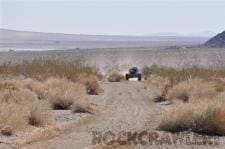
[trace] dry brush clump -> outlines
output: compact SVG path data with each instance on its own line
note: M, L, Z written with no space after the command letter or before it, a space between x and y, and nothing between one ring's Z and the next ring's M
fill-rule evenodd
M217 91L220 92L224 92L225 90L225 78L215 78L213 81L215 82L215 86Z
M85 85L87 94L90 95L98 95L103 92L103 90L100 86L98 82L98 78L95 76L89 76L91 77L81 79L81 80L80 82Z
M16 105L17 104L1 103L0 106L0 130L1 134L8 136L12 135L17 131L24 129L27 125L26 116L26 109L25 111L24 107Z
M32 79L29 78L27 79L22 80L22 82L25 88L26 88L35 93L38 99L41 100L45 98L46 97L48 88L47 87L44 83L45 82L42 82Z
M218 93L219 92L223 92L225 89L225 80L224 82L225 74L225 70L221 69L202 68L202 67L195 66L184 68L178 69L153 65L150 67L146 67L148 66L143 67L143 73L147 79L147 82L149 82L147 86L155 86L155 88L158 88L158 92L156 92L156 96L155 101L163 101L168 100L172 101L174 99L179 99L183 101L189 101L191 98L196 97L210 98L215 97ZM162 92L161 87L157 87L157 83L154 82L160 82L162 87L164 88ZM165 85L163 79L169 81L169 84ZM199 98L195 98L193 99L197 99ZM161 94L162 96L159 95Z
M89 105L89 101L86 96L88 92L88 94L95 94L100 93L100 89L101 89L97 81L97 77L91 77L87 79L83 79L78 82L73 82L65 78L49 77L51 78L49 78L42 82L37 81L30 79L26 79L23 81L25 85L25 87L29 89L34 92L39 100L43 100L48 102L49 103L51 108L55 110L69 110L73 108L76 104L84 103L88 105Z
M41 127L54 124L53 115L53 109L62 109L64 110L69 109L76 113L92 113L92 109L89 102L87 98L86 88L84 84L77 82L73 82L65 78L61 78L51 77L46 80L41 82L36 80L31 79L27 79L17 80L19 79L2 80L0 83L0 132L5 135L11 135L18 131L22 130L26 127L30 126Z
M5 80L0 82L0 130L3 135L11 135L15 133L17 131L22 130L30 124L32 125L38 126L41 124L43 127L51 118L50 114L49 116L49 111L45 110L43 105L39 104L40 101L37 99L35 93L31 92L31 91L24 87L22 81L14 80ZM37 118L38 117L40 123L37 125L36 124L38 123L30 123L30 120L33 119ZM35 108L37 109L41 109L43 110L36 111L32 110Z
M166 113L164 117L160 123L157 129L174 132L187 131L191 131L199 133L204 133L210 135L225 135L225 101L216 99L212 100L208 100L204 99L205 100L200 100L196 102L184 104L181 104L175 108Z
M148 80L145 81L145 87L149 90L154 94L154 101L157 102L165 101L166 99L166 95L171 85L170 81L166 78L160 77L161 76L151 75Z
M45 84L47 89L47 93L45 99L47 99L50 103L51 104L53 109L65 109L63 110L69 109L71 108L73 104L79 103L81 100L82 102L84 101L88 102L87 98L85 96L86 92L85 91L85 87L83 84L79 83L74 83L65 78L50 78L46 80Z
M9 63L3 64L0 65L0 75L3 76L18 76L22 75L26 78L33 78L39 80L44 80L50 77L55 77L66 78L75 82L79 80L79 78L84 76L87 77L93 75L98 77L101 78L101 75L97 68L93 66L91 66L85 63L84 60L80 59L72 61L52 60L39 59L35 59L31 61L24 61L21 63L13 64Z
M31 125L35 126L42 127L46 125L51 125L53 122L53 117L52 112L50 108L49 103L48 103L45 101L37 101L39 102L35 102L31 105L28 115L28 123Z
M202 79L190 79L185 81L184 81L177 84L172 87L168 92L166 96L167 99L171 101L175 99L181 100L185 102L192 101L192 100L209 99L214 98L218 93L214 82L206 81Z
M166 100L173 101L184 101L182 102L174 102L176 107L166 112L163 118L158 127L161 131L162 130L173 132L187 131L191 131L199 133L205 133L209 135L225 135L225 103L224 99L225 83L224 79L225 71L223 70L218 70L202 68L194 66L189 68L177 69L165 67L160 67L155 65L151 67L145 67L143 70L145 76L147 76L146 86L152 91L156 90L156 95L165 95L161 99L161 96L155 96L160 98L154 99L157 101L162 101Z
M119 72L115 71L111 71L113 72L109 72L108 78L107 78L109 82L119 82L125 79L123 75Z
M171 82L172 86L173 85L186 80L198 78L205 80L210 80L216 78L224 78L225 76L225 70L223 69L219 69L205 68L197 66L192 66L184 68L176 68L168 67L153 65L149 67L147 66L146 66L142 68L143 75L148 78L149 76L154 75L160 76L166 78L168 78Z
M29 104L30 103L36 100L35 95L34 93L27 89L23 87L23 83L17 80L4 80L6 81L1 81L0 86L0 102L3 103L17 103L21 105Z
M80 103L74 104L72 108L72 112L75 113L87 113L92 114L93 113L93 109L91 108L90 104L88 104L84 102L82 103L81 101Z
M84 112L91 113L92 109L86 95L89 94L99 94L101 91L98 81L100 75L96 68L77 62L65 62L48 60L44 61L39 61L35 60L31 62L23 62L22 64L6 65L0 65L0 75L5 76L1 79L0 86L0 133L7 135L11 135L18 131L22 130L26 127L30 126L41 127L48 125L52 125L54 122L53 120L52 109L71 109L73 113L80 112ZM89 78L82 82L81 79L83 78ZM22 75L25 77L16 77Z

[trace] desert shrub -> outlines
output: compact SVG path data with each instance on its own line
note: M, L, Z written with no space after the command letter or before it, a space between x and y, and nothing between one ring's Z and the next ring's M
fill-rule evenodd
M92 95L99 95L102 91L103 93L103 90L100 86L98 82L98 79L96 77L92 76L93 77L86 78L82 80L82 83L85 85L87 94Z
M216 78L213 80L215 83L215 87L218 92L224 92L225 90L225 78Z
M36 60L28 61L23 61L22 63L12 64L9 63L0 65L0 75L5 76L19 76L21 75L27 78L33 78L39 80L44 80L48 78L49 77L58 77L63 78L63 77L73 81L77 81L82 76L88 77L89 76L93 75L99 77L101 77L101 75L96 67L87 65L82 59L80 59L72 61L52 60L34 59Z
M204 101L206 100L200 100L197 102L185 104L182 104L171 110L166 114L160 123L158 128L161 130L169 131L174 132L187 131L187 130L196 132L201 133L205 133L211 135L225 135L225 107L224 109L225 104L224 101L218 100L214 99L216 100Z
M52 108L55 110L66 110L70 109L73 104L75 100L73 97L69 97L67 96L65 97L59 97L55 100L54 100L52 104Z
M28 118L28 123L31 125L36 126L40 127L38 126L43 126L47 125L52 124L53 121L52 112L50 109L50 107L46 101L40 101L33 103L33 104L30 108Z
M0 103L7 103L9 104L14 103L18 104L23 105L29 104L35 101L36 101L36 97L34 93L27 89L23 87L22 83L17 80L5 80L0 83Z
M76 104L78 102L87 100L85 97L86 92L85 87L83 84L79 83L74 83L64 78L56 78L50 77L52 78L47 79L45 83L47 89L47 93L45 99L49 101L53 108L54 109L70 109L72 105L72 104Z
M13 103L9 104L10 103L1 103L0 108L0 130L3 135L9 136L13 134L17 131L22 130L27 124L27 122L25 118L26 111L23 106L14 104Z
M67 110L65 109L70 109L73 103L80 100L86 100L85 98L86 90L91 89L97 93L99 92L99 86L94 86L99 84L91 84L92 78L96 79L97 81L97 77L89 77L91 78L85 79L81 79L81 81L77 82L73 82L67 79L68 78L49 77L49 78L42 82L33 80L31 79L25 79L23 82L25 87L35 93L38 99L45 100L49 101L53 109L62 109ZM93 83L98 83L95 79ZM89 79L90 79L90 84L88 84L89 83ZM88 81L88 83L87 84L87 79Z
M74 105L72 110L74 114L75 113L90 113L90 115L93 111L89 104L85 103L78 103Z
M49 113L50 113L48 109L47 111L47 106L49 109L49 105L45 104L41 104L41 101L37 99L37 98L36 94L27 88L26 89L25 81L23 80L16 80L10 79L12 80L5 80L1 81L0 86L0 130L2 134L7 135L11 135L15 133L17 131L21 130L27 126L29 124L37 126L43 126L47 123L49 122L52 117Z
M171 67L167 67L161 66L153 65L150 67L146 66L142 68L142 72L144 76L148 78L149 76L153 75L157 75L159 76L168 78L171 82L172 84L176 84L182 81L198 78L206 80L209 80L215 78L221 77L225 77L225 70L221 69L203 68L204 67L195 66L191 66L189 67L176 69Z
M213 82L205 81L201 79L191 79L184 81L177 84L172 87L168 92L166 96L167 99L169 100L178 99L184 101L188 101L194 99L200 99L204 98L209 99L214 97L217 95L217 91L214 83Z
M108 76L108 81L111 82L119 82L125 79L124 78L124 77L121 73L113 71L114 72L110 72Z
M155 102L159 102L164 101L166 100L166 96L167 92L170 87L170 82L167 78L159 77L161 76L152 75L148 80L144 82L147 89L149 89L154 96L154 98L153 96Z
M23 83L24 87L35 93L38 99L40 100L45 99L45 98L47 94L47 90L48 90L45 84L42 82L32 79L26 79L22 81L24 82Z

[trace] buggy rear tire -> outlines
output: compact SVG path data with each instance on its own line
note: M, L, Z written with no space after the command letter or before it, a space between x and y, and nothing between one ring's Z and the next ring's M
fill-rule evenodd
M125 76L126 80L129 80L129 74L126 74Z
M142 77L142 75L140 74L138 74L138 81L141 81Z

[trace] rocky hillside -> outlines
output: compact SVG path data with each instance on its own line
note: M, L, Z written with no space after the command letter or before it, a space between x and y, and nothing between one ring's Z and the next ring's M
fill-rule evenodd
M217 48L225 48L225 31L223 31L223 32L218 34L214 37L207 41L205 44L206 47Z

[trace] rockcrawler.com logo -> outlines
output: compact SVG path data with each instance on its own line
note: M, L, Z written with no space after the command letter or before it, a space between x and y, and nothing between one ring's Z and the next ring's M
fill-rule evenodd
M180 145L219 145L219 137L205 136L189 132L190 133L180 133L174 134L168 133L150 132L146 131L136 132L123 131L116 133L115 133L111 131L102 132L96 131L92 131L92 144L95 145L113 145L117 144L122 145Z

